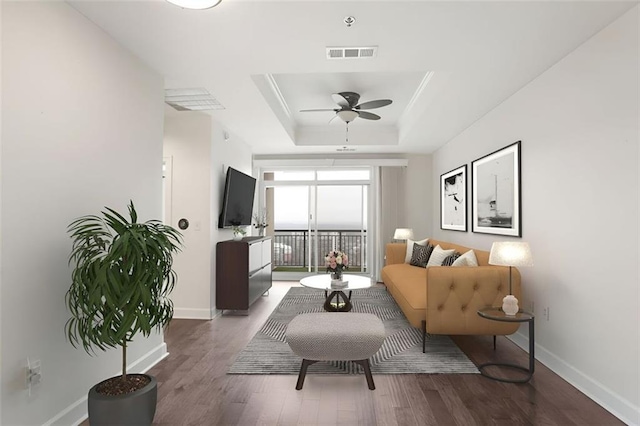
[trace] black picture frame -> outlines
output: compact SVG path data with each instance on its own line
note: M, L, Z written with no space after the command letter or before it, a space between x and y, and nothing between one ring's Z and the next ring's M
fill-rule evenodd
M440 228L444 230L449 230L466 232L468 219L467 216L467 181L467 164L440 175L440 196L441 200L440 207Z
M521 141L516 142L473 161L471 166L472 176L472 232L517 237L522 237L521 192Z

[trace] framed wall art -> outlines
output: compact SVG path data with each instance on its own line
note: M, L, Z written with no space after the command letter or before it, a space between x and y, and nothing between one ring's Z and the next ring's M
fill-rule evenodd
M519 141L472 162L472 232L521 237L522 228L521 215L521 142Z
M467 231L467 166L466 164L451 171L441 175L440 180L441 208L441 229L446 230Z

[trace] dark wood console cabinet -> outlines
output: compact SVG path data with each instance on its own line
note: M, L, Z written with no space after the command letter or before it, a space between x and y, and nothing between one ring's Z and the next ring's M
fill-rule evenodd
M246 237L239 241L222 241L217 243L216 252L216 308L222 310L248 310L250 305L271 288L272 284L272 242L270 237Z

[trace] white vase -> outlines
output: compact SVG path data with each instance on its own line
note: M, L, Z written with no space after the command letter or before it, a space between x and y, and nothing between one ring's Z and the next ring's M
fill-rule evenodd
M502 309L505 313L507 315L512 316L516 314L519 310L518 301L516 297L512 295L508 295L503 298L503 302Z
M241 241L243 237L244 236L240 233L234 233L233 238L234 241Z

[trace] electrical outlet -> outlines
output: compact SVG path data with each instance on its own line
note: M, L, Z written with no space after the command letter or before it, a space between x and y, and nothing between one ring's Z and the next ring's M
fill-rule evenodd
M529 310L531 313L535 313L534 307L534 303L532 300L530 303Z
M543 311L543 316L545 317L546 321L549 321L550 313L550 309L549 307L545 307Z

